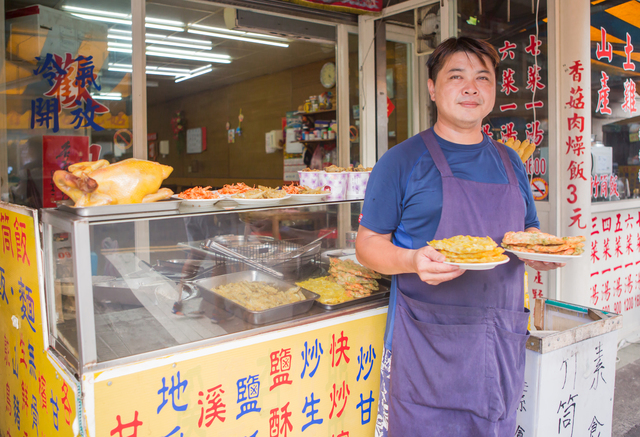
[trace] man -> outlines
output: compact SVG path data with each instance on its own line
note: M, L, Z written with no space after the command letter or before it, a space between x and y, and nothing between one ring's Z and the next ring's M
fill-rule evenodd
M524 309L523 262L514 257L507 263L490 270L469 272L443 263L445 256L426 245L427 241L460 235L491 236L497 243L508 230L538 232L539 222L524 166L514 151L492 140L482 133L482 119L491 112L495 102L498 55L490 44L470 38L450 38L437 47L428 62L430 96L437 106L437 120L433 128L416 135L388 151L375 166L368 184L356 245L356 254L361 264L393 277L381 373L381 390L376 435L397 437L420 436L429 437L514 436L517 404L522 394L528 314ZM550 270L564 264L525 261L537 270Z

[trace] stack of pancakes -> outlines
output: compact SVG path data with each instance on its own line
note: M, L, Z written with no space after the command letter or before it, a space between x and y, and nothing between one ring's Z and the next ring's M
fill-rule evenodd
M331 258L329 272L333 280L338 284L345 288L348 295L354 297L363 297L368 296L374 291L376 291L380 288L376 279L380 279L381 275L374 271L358 264L350 260L342 260L335 258Z
M503 261L509 258L503 253L504 249L498 247L494 240L489 237L476 237L459 235L450 238L439 240L433 240L427 243L446 256L446 262L461 263L490 263Z
M544 253L554 255L581 255L584 251L584 241L587 239L583 236L567 237L558 237L550 234L539 232L507 232L504 236L502 242L502 246L507 249L515 251L531 253Z

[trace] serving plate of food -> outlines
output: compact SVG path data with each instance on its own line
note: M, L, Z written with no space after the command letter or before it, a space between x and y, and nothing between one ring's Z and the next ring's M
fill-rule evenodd
M541 232L507 232L503 238L502 245L508 252L512 253L520 258L533 261L556 262L563 262L578 258L584 253L584 241L587 239L583 236L559 237L554 235Z
M440 240L433 240L427 243L441 253L445 255L445 264L454 265L466 270L490 270L502 264L509 262L509 257L504 254L505 249L499 247L491 237L482 237L457 235L453 237Z
M324 200L327 196L331 194L330 187L325 187L311 188L307 186L301 185L296 185L293 184L289 185L283 185L282 190L291 196L291 201L311 202L320 201Z
M464 270L489 270L494 268L502 264L509 262L509 257L500 261L490 262L483 262L485 263L480 262L476 263L476 262L471 263L457 262L449 262L445 261L444 263L449 265L456 266Z
M227 199L234 201L240 205L257 206L267 206L276 205L282 202L282 201L291 197L291 195L282 190L260 186L256 188L229 196Z
M224 196L220 194L209 186L205 187L198 186L185 190L178 194L172 196L173 199L178 199L182 200L182 206L193 207L209 207L213 205L224 198Z

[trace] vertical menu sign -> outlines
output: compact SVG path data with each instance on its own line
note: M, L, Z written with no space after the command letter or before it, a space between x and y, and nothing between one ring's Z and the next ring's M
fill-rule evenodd
M0 435L4 436L69 437L76 435L79 425L76 415L76 400L77 384L56 367L45 351L44 338L46 327L43 323L44 294L40 287L35 224L37 220L35 211L14 205L0 203L0 226L2 242L0 253L0 328L3 344L3 365L0 371L0 387L4 405L2 413L5 420L0 421Z

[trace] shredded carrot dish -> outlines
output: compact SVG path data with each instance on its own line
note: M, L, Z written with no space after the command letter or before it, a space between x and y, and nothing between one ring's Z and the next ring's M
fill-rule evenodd
M250 187L241 181L240 183L229 185L228 184L224 185L222 189L221 188L218 193L227 195L243 193L255 189L255 187Z
M282 188L287 194L300 194L300 186L298 185L294 185L293 183L289 185L283 185Z
M188 200L218 199L220 196L216 191L210 191L211 186L203 187L197 186L186 190L177 195L179 197Z

